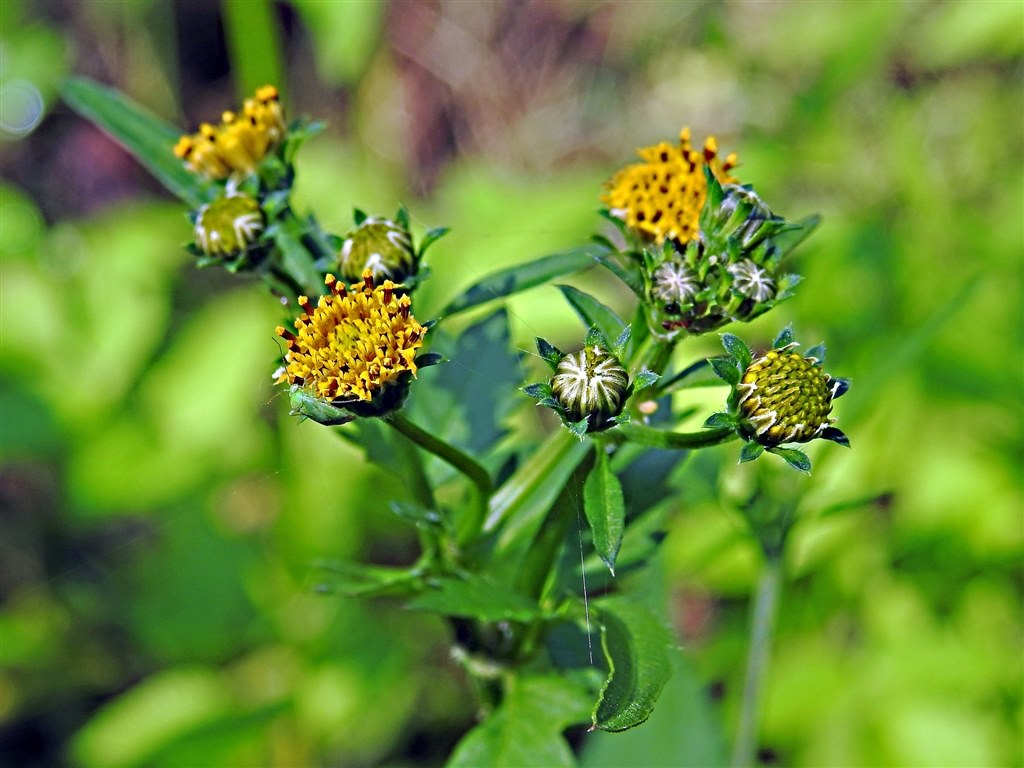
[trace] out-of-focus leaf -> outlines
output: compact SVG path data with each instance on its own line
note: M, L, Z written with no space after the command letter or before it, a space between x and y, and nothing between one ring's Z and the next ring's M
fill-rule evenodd
M283 86L281 47L277 32L278 28L274 5L270 0L224 0L221 4L225 36L232 65L231 71L241 99L253 94L257 88L267 84Z
M558 288L588 328L596 328L604 338L604 347L610 350L623 332L626 325L616 313L592 296L571 286L559 285Z
M356 83L378 48L378 42L386 6L376 2L321 2L317 0L295 0L294 5L304 19L306 28L316 42L313 48L317 72L324 81L335 86L349 86Z
M509 620L526 622L542 618L545 614L535 602L522 594L508 589L499 584L474 575L465 579L451 578L440 579L435 588L424 592L408 603L407 607L488 622Z
M646 607L622 597L601 601L598 606L602 625L601 631L602 647L609 669L609 674L597 705L592 714L593 725L601 730L620 731L631 728L647 720L662 689L671 675L670 653L677 644L669 628Z
M570 677L512 677L502 705L484 722L468 733L457 746L448 764L449 768L476 768L481 765L497 768L551 768L576 765L573 754L561 733L567 726L587 720L593 696L586 686Z
M500 299L542 284L559 277L586 269L594 264L594 251L597 245L588 245L557 254L546 256L530 262L513 266L488 275L464 291L444 308L440 314L443 319L493 300Z
M199 207L209 196L209 186L185 168L182 162L173 153L173 148L182 131L156 117L117 91L85 78L72 78L63 83L60 90L65 101L77 112L98 126L130 152L161 184L193 208Z
M596 551L613 575L617 555L621 545L625 521L625 505L621 484L611 468L607 453L598 447L596 461L584 484L584 509L593 537L593 541Z
M322 561L316 565L322 573L314 589L320 594L335 594L347 597L364 597L382 595L406 595L415 593L421 589L421 575L414 570L405 568L393 568L342 561Z

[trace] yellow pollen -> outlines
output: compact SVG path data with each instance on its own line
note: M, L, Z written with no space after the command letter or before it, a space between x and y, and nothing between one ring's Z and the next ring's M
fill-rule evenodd
M421 347L426 329L409 313L410 301L408 296L396 297L394 285L388 280L381 286L374 286L371 271L363 273L363 281L346 286L338 282L333 275L327 275L325 282L330 292L320 298L315 308L304 296L298 300L304 311L294 323L297 334L279 326L275 332L286 341L285 368L277 381L303 387L319 398L338 402L371 400L375 394L407 373L416 374L415 351Z
M728 173L737 165L737 154L731 153L723 160L718 157L718 147L716 137L708 137L701 152L691 147L689 128L681 130L678 147L665 142L636 150L644 162L630 165L618 171L605 186L606 190L601 198L613 215L625 221L626 225L646 239L659 244L669 239L685 243L698 237L700 213L706 197L707 184L703 169L706 164L723 184L738 181Z

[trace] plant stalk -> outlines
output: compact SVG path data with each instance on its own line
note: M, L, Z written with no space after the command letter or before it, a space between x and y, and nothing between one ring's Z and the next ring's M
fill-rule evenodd
M782 578L782 557L780 551L766 554L759 578L751 614L750 640L740 717L731 763L734 768L747 768L756 764L756 757L763 683L766 677L774 630Z
M477 497L476 502L470 508L472 516L463 521L460 527L458 538L460 545L476 540L482 528L487 508L487 501L493 491L493 485L489 474L486 469L472 458L448 443L438 438L414 424L397 411L382 420L421 447L447 463L466 477L473 483Z

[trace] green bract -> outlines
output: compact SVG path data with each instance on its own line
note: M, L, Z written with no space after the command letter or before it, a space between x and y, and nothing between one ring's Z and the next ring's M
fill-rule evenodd
M833 401L849 390L849 380L832 377L822 370L825 352L824 345L813 347L805 357L793 351L797 345L788 327L777 336L771 350L755 360L746 344L733 334L722 334L723 343L729 355L710 360L714 372L731 386L727 412L715 414L705 422L705 427L716 428L728 424L733 426L741 438L747 441L741 455L741 462L755 459L765 450L777 453L793 466L807 472L811 466L805 454L797 449L782 447L792 443L805 443L817 438L829 440L849 447L849 441L845 434L833 425L834 419L830 418Z

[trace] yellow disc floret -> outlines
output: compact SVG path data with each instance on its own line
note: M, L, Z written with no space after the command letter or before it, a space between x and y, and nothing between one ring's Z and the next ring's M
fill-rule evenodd
M277 89L268 85L257 89L254 97L246 99L240 112L224 111L220 124L214 125L203 123L196 134L182 136L174 148L174 154L185 162L189 170L213 179L223 179L233 176L244 176L254 171L264 157L278 147L286 134L286 124Z
M410 312L411 301L408 295L397 296L393 282L387 280L380 286L375 286L371 270L363 272L363 282L350 285L348 289L332 275L327 275L325 282L330 290L313 308L307 297L299 297L298 302L305 312L293 323L297 334L279 326L275 332L287 342L285 365L276 380L304 388L317 398L337 403L369 401L389 385L397 382L407 374L416 375L415 353L422 345L426 329L417 322Z
M665 142L637 150L644 162L622 168L606 185L606 190L601 199L608 207L612 215L624 221L628 227L646 239L661 245L666 239L685 243L698 237L699 217L706 198L707 184L703 169L707 165L722 184L737 182L728 172L737 166L737 156L733 152L723 159L719 158L717 142L714 137L707 138L702 152L691 148L689 128L681 130L678 147Z

